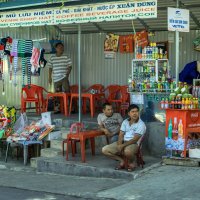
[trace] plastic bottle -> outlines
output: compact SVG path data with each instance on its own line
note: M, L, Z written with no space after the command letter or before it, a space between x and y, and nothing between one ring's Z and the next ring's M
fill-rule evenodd
M172 135L173 140L177 140L178 138L178 126L177 117L174 117L174 122L173 126Z
M189 102L187 97L185 100L185 104L184 109L187 110L188 108L188 106Z
M165 107L165 102L163 97L160 103L161 103L161 109L164 109Z
M185 109L185 100L186 99L182 98L182 109Z
M183 138L183 126L182 119L179 120L178 129L178 136L179 138Z
M182 109L182 100L180 95L178 98L178 109Z
M172 124L172 120L171 117L169 122L168 129L168 138L171 139L172 139L172 132L173 128Z
M169 103L168 98L166 98L165 103L165 109L168 109L169 107Z

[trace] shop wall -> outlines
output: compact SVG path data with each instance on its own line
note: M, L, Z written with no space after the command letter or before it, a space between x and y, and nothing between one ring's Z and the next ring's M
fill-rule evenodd
M98 33L94 34L82 34L81 39L81 53L82 83L85 88L95 83L100 83L106 86L110 84L118 84L122 85L127 84L128 77L131 73L131 61L133 58L133 54L126 54L116 53L116 57L113 59L105 59L103 49L104 41L106 34L104 33ZM37 39L46 38L46 41L57 36L62 39L65 45L66 53L71 57L73 64L73 68L70 77L71 84L78 84L77 56L77 49L78 43L77 38L77 34L71 35L61 35L52 25L47 27L16 28L1 29L0 33L0 37L10 36L14 38L23 39ZM185 64L194 60L200 60L200 52L194 51L192 41L199 34L196 30L189 33L179 33L182 40L180 43L180 71L184 66ZM9 81L9 77L6 75L5 90L5 96L1 95L2 88L2 84L0 84L0 104L13 105L20 107L20 95L22 79L20 73L17 79L17 85L15 88ZM48 84L48 70L46 67L41 73L41 77L33 77L31 82L45 87L47 89L51 88ZM167 41L169 37L172 39L174 34L173 32L156 32L154 36L150 37L150 41ZM173 74L175 74L175 43L173 40L169 45L169 58ZM47 59L51 56L47 53L46 57ZM126 35L130 33L122 33Z
M122 85L127 84L128 77L131 72L131 61L133 58L133 54L122 54L117 51L115 59L105 59L104 55L103 46L106 34L100 33L102 34L97 34L83 34L81 38L81 57L82 79L82 84L86 87L92 84L96 83L100 83L106 86L110 84L118 84ZM180 50L179 55L180 63L179 67L180 71L182 70L187 63L196 60L200 60L200 52L193 50L193 45L192 41L200 34L200 32L196 31L192 31L189 33L180 33ZM150 41L154 42L169 41L169 62L171 66L172 72L173 77L175 77L175 32L162 32L156 32L154 36L149 37ZM77 83L77 35L67 35L63 37L67 48L70 55L74 63L73 68L71 79L73 77L72 83ZM123 35L131 33L123 33ZM120 35L121 33L115 33Z

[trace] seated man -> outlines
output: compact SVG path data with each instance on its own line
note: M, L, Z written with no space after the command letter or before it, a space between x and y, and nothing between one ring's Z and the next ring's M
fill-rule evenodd
M125 167L125 162L124 164L123 154L128 160L128 171L134 171L132 170L136 167L135 158L135 153L137 152L138 148L138 144L139 140L144 133L145 135L146 129L146 127L144 123L139 117L139 108L137 105L133 104L129 106L128 111L129 118L123 121L121 127L118 141L113 143L109 145L104 146L102 150L103 154L111 158L112 159L120 161L119 165L115 168L117 170L126 168Z
M98 123L100 128L105 134L111 143L117 141L118 141L118 137L120 129L121 124L123 120L123 119L119 113L113 113L113 109L111 104L109 103L104 103L103 106L103 113L99 114L97 118Z

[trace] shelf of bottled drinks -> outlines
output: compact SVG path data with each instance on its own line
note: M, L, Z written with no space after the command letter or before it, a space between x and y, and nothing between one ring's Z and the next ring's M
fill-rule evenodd
M200 149L200 91L200 86L194 86L190 88L187 83L183 83L179 82L177 87L174 90L168 97L170 98L162 99L160 103L160 107L162 110L166 110L166 131L165 145L168 158L174 156L186 157L186 150L196 149ZM188 135L188 131L192 132L192 134ZM189 140L187 139L189 135Z

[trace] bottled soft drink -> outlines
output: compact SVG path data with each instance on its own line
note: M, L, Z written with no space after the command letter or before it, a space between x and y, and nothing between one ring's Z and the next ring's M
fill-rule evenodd
M165 103L164 98L162 98L161 103L161 109L164 109L165 107Z
M168 109L169 107L169 103L168 98L166 98L165 103L165 109Z
M185 100L186 99L182 98L182 108L180 109L185 109Z
M171 139L172 139L172 132L173 128L172 124L172 120L171 117L169 122L168 129L168 138Z
M178 96L178 104L177 108L180 109L182 109L182 101L181 96Z
M178 134L179 138L183 138L183 126L182 119L179 120L178 129Z
M173 126L172 135L173 140L177 140L178 138L178 124L177 119L178 118L174 117L174 122Z

